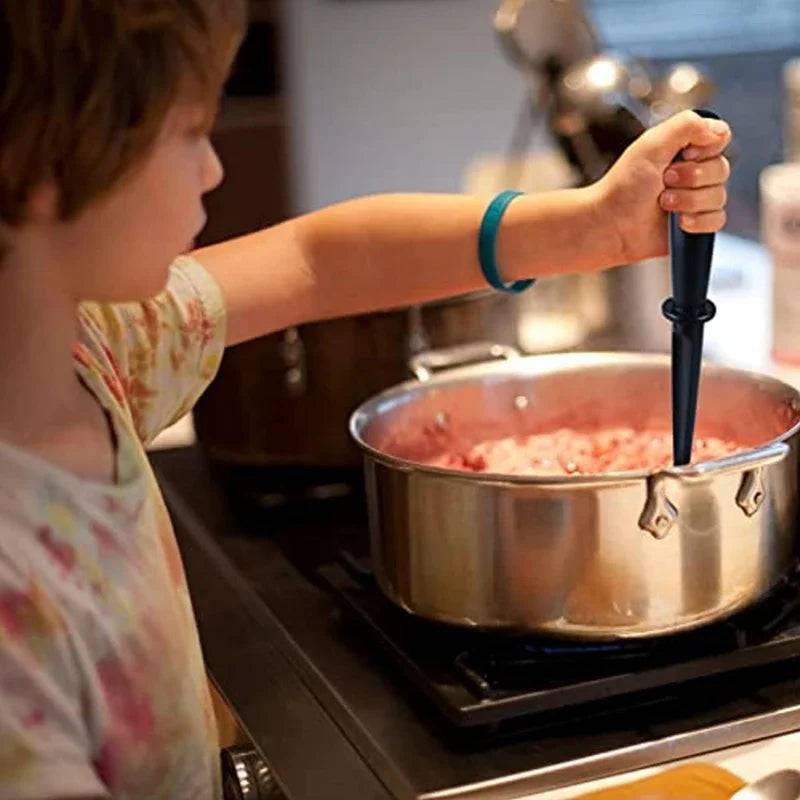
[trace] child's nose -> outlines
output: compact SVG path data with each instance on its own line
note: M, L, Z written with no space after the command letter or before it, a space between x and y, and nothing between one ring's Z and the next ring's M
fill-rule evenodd
M203 171L202 180L204 192L208 192L220 185L224 176L224 170L216 151L210 141L206 140L206 151L203 163Z

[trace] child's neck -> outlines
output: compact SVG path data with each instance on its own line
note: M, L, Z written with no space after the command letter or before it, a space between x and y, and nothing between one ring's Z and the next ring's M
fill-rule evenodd
M15 257L13 251L0 262L0 440L30 452L84 477L103 480L113 473L113 455L103 411L78 381L72 357L72 347L76 337L77 305L59 278L58 265L42 259Z

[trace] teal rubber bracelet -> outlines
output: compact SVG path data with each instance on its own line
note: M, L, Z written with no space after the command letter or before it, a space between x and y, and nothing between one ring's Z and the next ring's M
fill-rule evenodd
M516 294L523 292L535 283L534 279L519 280L512 283L507 283L503 281L500 275L496 260L496 244L497 232L503 215L509 204L517 197L524 193L519 191L504 191L496 196L489 205L484 215L480 228L478 246L479 263L483 274L487 282L498 291Z

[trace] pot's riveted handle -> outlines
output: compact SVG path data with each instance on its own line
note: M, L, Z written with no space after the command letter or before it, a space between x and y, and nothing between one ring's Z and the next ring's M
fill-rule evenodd
M766 446L736 454L717 460L697 465L691 465L683 467L672 467L663 471L663 475L685 481L699 481L726 474L750 471L772 465L783 460L789 452L789 446L783 442L774 442Z
M647 500L639 521L639 527L659 539L664 539L679 519L679 511L666 495L666 487L670 479L689 483L709 480L722 475L736 473L742 474L742 480L735 499L737 504L748 517L753 516L762 505L766 496L763 471L765 467L781 462L788 454L791 448L783 442L775 442L767 446L703 464L683 467L674 467L655 474L648 479Z
M678 511L666 495L667 476L663 473L659 473L648 478L647 489L647 499L638 523L641 529L648 532L655 538L659 540L665 538L674 526L679 516Z
M430 379L434 373L440 370L477 363L481 363L491 360L512 360L520 357L520 352L511 346L488 342L477 342L428 351L413 356L409 361L408 365L411 372L421 383Z

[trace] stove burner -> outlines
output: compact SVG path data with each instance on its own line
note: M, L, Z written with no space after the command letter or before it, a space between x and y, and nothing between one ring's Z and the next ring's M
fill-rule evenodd
M449 720L460 726L494 725L517 718L575 707L587 708L612 698L659 690L662 696L669 687L713 680L715 686L749 668L773 664L780 666L800 655L800 579L786 579L761 602L727 620L684 633L664 637L603 642L580 642L459 629L421 620L393 606L378 589L367 564L343 553L339 564L325 566L319 571L350 613L362 624L419 689L432 699Z
M504 690L522 689L535 685L541 686L562 684L568 674L577 680L588 673L600 676L644 667L651 658L651 648L622 642L569 644L543 641L521 641L510 643L480 644L461 653L454 659L454 666L466 684L482 696L489 698Z
M455 663L465 679L487 697L497 690L525 687L546 682L563 682L566 675L579 678L588 674L599 676L617 673L623 670L638 670L703 656L753 648L769 642L787 623L800 639L800 583L795 578L783 580L762 602L726 620L684 633L647 639L633 639L608 642L574 642L524 638L476 645L458 656Z

